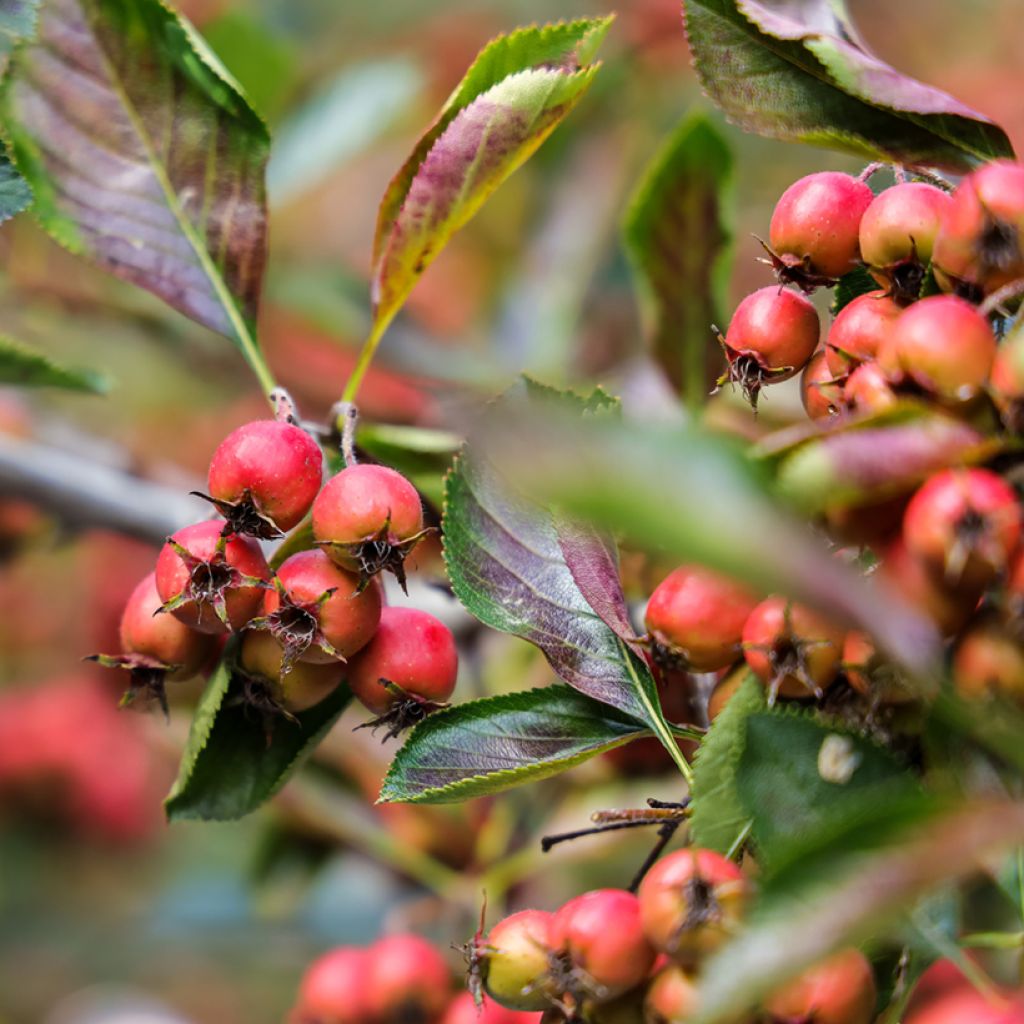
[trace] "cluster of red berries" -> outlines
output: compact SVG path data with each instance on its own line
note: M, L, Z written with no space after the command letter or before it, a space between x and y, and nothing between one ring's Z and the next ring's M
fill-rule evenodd
M741 928L752 894L752 883L734 862L709 849L688 848L672 853L656 863L644 877L636 895L623 889L598 889L575 897L555 912L524 910L510 915L472 943L470 982L500 1005L516 1010L545 1011L545 1019L616 1024L664 1024L687 1021L698 1010L697 987L701 963ZM828 959L771 995L754 1019L770 1024L810 1020L832 1024L867 1024L874 1016L876 993L871 967L860 951L848 950Z
M729 366L722 380L740 384L754 405L763 386L788 379L803 370L803 396L810 417L822 419L852 411L875 411L893 403L900 394L924 395L953 409L991 394L1009 424L1018 425L1024 404L1024 359L1010 348L1000 353L989 316L1024 292L1024 165L998 160L971 173L952 191L926 181L902 181L875 195L865 180L837 172L817 172L795 182L778 201L771 220L769 254L781 286L760 289L739 303L722 342ZM830 287L858 267L865 267L880 287L852 300L837 314L821 347L819 315L805 294L820 286ZM929 273L940 293L920 298Z
M448 699L456 685L457 655L452 632L432 615L414 608L385 606L378 573L388 569L405 585L404 558L425 532L422 505L415 487L397 471L378 465L350 463L323 485L323 454L317 441L293 420L288 402L280 418L243 424L221 443L210 462L207 498L222 516L183 528L167 539L153 571L140 582L126 604L120 625L121 654L95 656L101 663L131 671L128 700L141 690L156 696L166 708L165 682L189 679L216 664L228 634L241 634L232 656L244 699L262 710L294 714L316 705L344 681L373 714L395 733ZM272 572L262 545L298 527L309 514L314 546L288 555Z
M349 946L337 947L322 955L309 966L301 981L295 1005L289 1017L289 1024L538 1024L538 1015L511 1011L489 1000L478 1010L469 991L456 992L453 976L444 955L427 940L412 934L395 934L382 938L368 948Z

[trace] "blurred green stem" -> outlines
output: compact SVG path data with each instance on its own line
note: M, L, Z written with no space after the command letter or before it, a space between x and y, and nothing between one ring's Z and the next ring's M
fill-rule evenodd
M393 315L382 318L375 318L370 332L363 345L354 368L346 384L341 401L353 403L363 379L372 361L381 339L390 323Z

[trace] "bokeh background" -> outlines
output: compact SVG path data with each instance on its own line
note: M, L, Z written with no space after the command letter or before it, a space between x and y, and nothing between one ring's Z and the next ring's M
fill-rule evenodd
M282 1021L304 964L331 942L368 941L388 927L412 927L447 943L468 938L481 891L522 904L590 883L620 882L644 855L643 839L597 839L541 857L536 836L580 824L594 807L633 805L653 790L642 776L660 769L658 753L595 762L536 791L453 809L371 808L389 753L345 716L306 771L266 810L236 824L164 826L159 802L173 776L195 692L178 693L171 720L115 710L119 683L79 662L90 651L114 649L121 603L154 557L150 546L112 532L76 529L74 509L44 509L2 499L0 522L0 1024L170 1024L259 1024ZM384 344L361 398L367 420L444 427L450 395L488 395L525 368L550 381L616 380L643 345L618 230L624 203L659 141L701 97L689 66L676 0L625 0L603 54L606 66L582 106L437 259ZM523 23L606 11L589 0L387 0L367 4L319 0L189 0L183 5L276 131L271 169L272 249L260 335L271 365L310 419L323 418L341 389L368 321L366 274L377 201L416 137L488 37ZM0 229L0 328L68 361L105 370L113 381L108 397L0 393L0 429L185 491L200 481L210 452L227 430L263 412L258 391L233 348L142 294L78 262L47 241L28 216ZM1021 0L848 0L863 35L883 58L992 116L1024 148ZM736 154L734 298L766 280L752 232L764 233L772 203L789 181L816 168L855 168L847 158L756 138L722 126ZM462 696L546 682L549 673L533 652L512 639L482 636L428 584L438 571L435 552L418 555L418 595L455 625L464 643ZM436 464L411 464L428 497L437 493ZM787 412L786 395L767 403L766 422Z

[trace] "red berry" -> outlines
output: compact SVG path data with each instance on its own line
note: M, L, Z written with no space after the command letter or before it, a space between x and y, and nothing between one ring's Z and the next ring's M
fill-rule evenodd
M749 882L738 867L728 859L709 849L690 848L672 853L655 864L643 879L638 892L642 925L649 942L659 951L686 965L715 950L734 934L743 920L751 894Z
M897 397L886 374L877 362L867 362L855 368L847 379L843 391L843 402L851 410L864 415L868 415L880 412L896 403Z
M997 695L1024 705L1024 643L997 612L987 612L980 615L970 624L957 643L953 658L953 681L959 693L970 700Z
M852 631L846 635L842 651L842 667L849 685L861 695L879 703L890 704L908 703L914 700L914 694L903 682L897 670L879 655L871 638L860 631Z
M1021 537L1022 511L1013 488L995 473L984 469L949 469L934 475L912 497L904 516L903 539L908 551L951 584L963 584L983 588L1006 569Z
M998 160L978 169L964 178L953 194L950 208L936 242L934 256L939 283L967 285L988 294L1024 276L1024 165L1006 160Z
M551 1004L552 992L549 975L552 953L551 931L553 914L537 910L524 910L506 917L492 928L485 941L477 950L484 988L489 996L504 1007L515 1010L536 1011L547 1009Z
M396 934L380 939L367 950L367 964L363 980L368 1018L379 1024L428 1024L439 1019L449 1002L451 991L451 975L445 958L430 942L413 934Z
M381 617L381 597L379 587L375 584L361 590L358 577L340 568L318 549L299 552L287 558L277 571L274 588L264 595L263 618L249 623L252 628L267 628L286 651L286 669L296 659L318 664L349 658L367 644L375 632Z
M257 582L269 580L271 574L259 545L249 538L237 535L229 538L222 535L222 523L207 521L178 530L162 548L156 564L156 584L165 609L190 627L205 633L218 634L239 630L259 611L265 591Z
M825 349L828 366L833 375L838 377L850 372L859 365L874 360L886 337L890 334L895 321L904 308L880 289L859 296L847 304L836 316L829 331Z
M989 997L970 986L965 985L940 994L920 1009L905 1018L907 1024L1024 1024L1024 1000L1019 996L1012 1004L998 995Z
M859 258L858 234L861 218L874 197L867 183L840 172L818 172L799 179L784 192L773 211L769 235L772 248L785 266L815 276L838 278L853 269Z
M301 661L295 662L287 672L283 671L285 650L268 631L249 631L244 634L239 655L239 665L252 682L261 684L262 690L251 698L258 707L265 698L272 708L281 708L292 713L299 713L318 704L338 687L345 676L345 666L337 660L328 664L313 664Z
M768 688L772 696L803 697L818 695L833 682L839 671L843 633L809 609L779 596L767 599L757 606L748 618L743 631L744 656L748 665Z
M441 1024L540 1024L540 1019L538 1015L508 1009L491 1000L484 998L481 1006L478 1010L471 992L462 992L455 997L449 1005L442 1018Z
M347 679L352 692L377 717L372 725L389 724L389 737L397 734L446 702L455 688L458 664L455 641L449 628L427 612L405 607L385 607L382 611L379 625L373 637L348 666Z
M362 464L348 466L329 481L313 505L312 523L315 538L340 566L367 578L385 569L393 572L404 585L403 563L405 556L423 533L423 514L421 500L414 486L401 474L385 466Z
M818 351L807 364L801 376L801 397L804 408L810 418L817 420L827 420L837 415L842 409L843 401L844 381L835 378L827 362L826 351Z
M735 662L741 654L740 643L744 622L757 601L746 589L728 578L698 566L683 566L672 572L654 591L646 609L645 622L651 642L653 661L665 668L702 672L719 670Z
M997 348L990 376L990 389L992 397L1008 430L1018 434L1024 433L1024 329L1016 329Z
M648 942L641 923L639 901L635 895L620 889L601 889L585 893L567 902L555 914L551 923L550 942L556 953L564 957L568 973L565 990L578 998L585 997L600 1002L611 1000L640 984L647 976L655 960L655 951Z
M817 313L807 298L791 290L773 286L760 289L747 296L736 309L723 342L729 366L720 383L731 381L740 384L751 404L756 406L758 394L763 386L788 379L798 373L810 359L818 345L820 325Z
M296 1006L290 1018L295 1024L363 1024L368 1016L366 978L369 960L367 950L351 947L338 947L324 954L312 963L306 971L300 984Z
M272 420L257 420L237 428L218 447L211 460L208 480L209 496L238 532L271 539L296 526L309 510L322 482L322 454L319 446L309 434L291 423Z
M858 950L848 949L835 954L791 981L766 1001L765 1008L771 1021L777 1024L788 1024L793 1021L812 1021L816 1024L869 1024L874 1020L877 992L871 967L867 960Z
M724 709L732 697L742 684L745 673L732 673L717 683L708 700L708 720L713 722Z
M691 974L678 965L672 964L662 968L655 976L647 990L645 1002L645 1016L649 1024L677 1024L688 1020L695 1015L698 1003L697 994L697 986Z
M932 185L919 182L905 182L883 191L875 198L865 212L860 224L860 247L862 258L869 266L875 279L891 289L895 296L912 300L918 297L926 269L931 259L935 239L952 203L950 195Z

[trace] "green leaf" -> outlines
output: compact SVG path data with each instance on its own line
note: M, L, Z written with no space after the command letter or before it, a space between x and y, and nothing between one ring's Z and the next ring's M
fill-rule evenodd
M0 76L4 73L11 53L20 42L33 36L35 32L37 13L40 0L0 0Z
M703 965L698 999L701 1010L691 1024L722 1024L735 1020L788 979L837 949L875 939L923 896L982 869L989 857L1024 841L1024 804L1017 801L982 801L934 816L925 826L919 823L870 852L859 851L847 857L833 856L826 867L810 873L794 867L784 882L767 886L746 930Z
M813 715L799 710L761 711L747 717L741 755L735 769L737 795L747 817L752 820L751 835L766 873L774 874L804 857L838 843L845 852L877 839L877 829L904 823L929 805L907 767L886 750L846 728L816 719Z
M1014 155L1005 131L947 94L899 73L869 52L858 40L841 0L807 0L780 10L779 5L753 0L684 0L684 19L696 70L704 89L734 123L747 130L775 138L827 146L871 159L965 170L990 158Z
M0 383L29 387L51 387L102 394L108 390L109 384L104 376L91 370L65 367L54 363L49 357L5 335L0 335Z
M415 283L454 233L470 220L496 188L536 150L582 98L599 67L592 59L612 20L608 17L523 29L492 41L479 56L390 184L380 206L374 245L372 294L374 310L374 337L379 337L404 302Z
M33 198L32 189L11 163L4 146L0 142L0 225L31 206Z
M210 679L197 707L176 780L164 804L168 821L192 819L225 821L245 816L278 792L303 759L317 745L346 707L352 695L344 683L317 705L298 714L293 722L279 716L273 721L269 737L261 716L243 703L234 701L229 653Z
M396 756L383 783L380 802L439 803L452 802L493 793L555 775L602 752L651 733L637 721L566 686L556 684L546 688L479 699L433 713L415 727Z
M454 593L471 614L490 627L522 637L540 648L557 674L576 690L622 711L650 727L686 776L689 772L661 710L654 682L641 651L634 643L613 549L606 540L553 514L550 508L522 499L475 449L472 438L447 478L443 526L445 562ZM606 418L615 403L599 390L585 399L528 382L522 387L511 390L492 410L514 410L523 417L540 416L545 409L568 409L574 416Z
M236 342L267 390L274 385L255 344L255 322L266 253L265 165L270 145L266 127L249 106L238 86L189 24L155 0L41 0L37 41L24 44L13 56L0 93L0 117L16 163L34 191L36 216L58 242L123 278L155 293L176 309Z
M702 405L710 389L709 367L717 365L721 352L711 326L722 321L731 266L732 240L730 221L733 156L723 136L706 114L694 113L684 119L655 155L630 203L624 225L625 244L636 274L643 317L657 362L694 408Z
M840 278L833 294L831 312L834 317L847 305L859 296L880 288L878 284L865 267L858 267Z
M765 688L750 671L745 671L742 683L713 722L694 759L690 831L694 844L727 853L752 819L742 803L737 788L737 772L746 739L745 725L748 718L766 708Z

